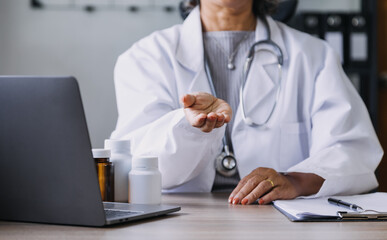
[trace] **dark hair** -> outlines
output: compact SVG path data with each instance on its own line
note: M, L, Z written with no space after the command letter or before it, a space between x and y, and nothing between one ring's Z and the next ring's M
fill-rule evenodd
M266 15L270 15L274 13L275 13L276 10L278 5L278 0L253 0L253 6L252 10L255 16L258 17L263 17Z
M253 0L253 5L252 10L255 16L260 17L273 14L276 10L278 5L278 0ZM179 7L180 13L183 19L185 19L189 14L193 8L200 4L200 0L184 0L180 2Z

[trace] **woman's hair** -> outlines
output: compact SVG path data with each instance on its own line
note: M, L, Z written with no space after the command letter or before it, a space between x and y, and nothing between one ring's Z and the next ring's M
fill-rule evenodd
M253 5L252 10L255 16L260 17L262 17L266 15L270 15L274 13L276 9L278 4L278 0L253 0ZM198 5L199 5L200 1L201 0L182 0L179 6L180 12L180 13L184 20L187 16L188 16L192 9Z
M264 17L265 15L269 15L273 14L276 10L278 5L278 0L253 0L253 7L252 9L255 16L260 17Z

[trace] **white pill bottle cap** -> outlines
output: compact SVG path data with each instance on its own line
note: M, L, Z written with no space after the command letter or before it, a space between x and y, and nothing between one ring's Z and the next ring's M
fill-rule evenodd
M134 156L132 160L132 169L158 169L158 157L154 156Z
M130 140L111 139L106 139L104 143L105 149L110 149L113 151L119 151L124 152L124 151L130 154L130 149L131 143L130 145Z
M92 149L93 158L110 158L111 156L111 151L108 149Z

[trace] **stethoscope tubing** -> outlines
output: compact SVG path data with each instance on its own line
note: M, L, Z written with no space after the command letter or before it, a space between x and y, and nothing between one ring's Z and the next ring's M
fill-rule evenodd
M271 34L269 25L266 19L262 18L264 24L266 28L268 38L254 43L250 48L243 69L243 81L240 88L239 94L242 116L243 119L246 124L252 127L258 127L263 126L267 124L271 118L277 106L280 97L282 78L283 54L282 50L276 43L271 40ZM268 51L272 53L277 57L279 74L278 75L279 80L276 95L276 99L274 104L266 120L260 123L256 123L250 118L246 116L243 94L249 72L254 58L255 52L255 48L261 45L270 45L275 51L271 51L267 49L261 49L257 51ZM212 77L209 66L207 61L207 57L205 55L205 69L210 87L211 92L214 97L217 97ZM235 159L229 151L229 147L228 140L224 134L222 141L223 145L223 150L227 156L231 156L234 160ZM235 164L236 167L236 161Z
M247 74L244 78L245 80L240 87L239 96L241 107L242 118L245 123L250 126L255 127L263 126L267 124L271 118L277 106L278 101L279 101L281 89L281 81L278 82L278 85L276 93L276 98L273 106L266 120L261 123L257 123L255 122L250 118L246 116L245 109L243 94L247 78ZM282 65L278 63L278 67L279 73L278 79L282 79ZM248 74L248 71L245 73Z

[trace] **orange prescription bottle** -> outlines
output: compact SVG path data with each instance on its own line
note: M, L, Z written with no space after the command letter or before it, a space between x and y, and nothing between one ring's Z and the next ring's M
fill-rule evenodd
M97 172L99 185L102 199L102 201L114 202L114 168L113 163L109 161L111 154L110 150L108 149L92 149L93 157L95 161Z

